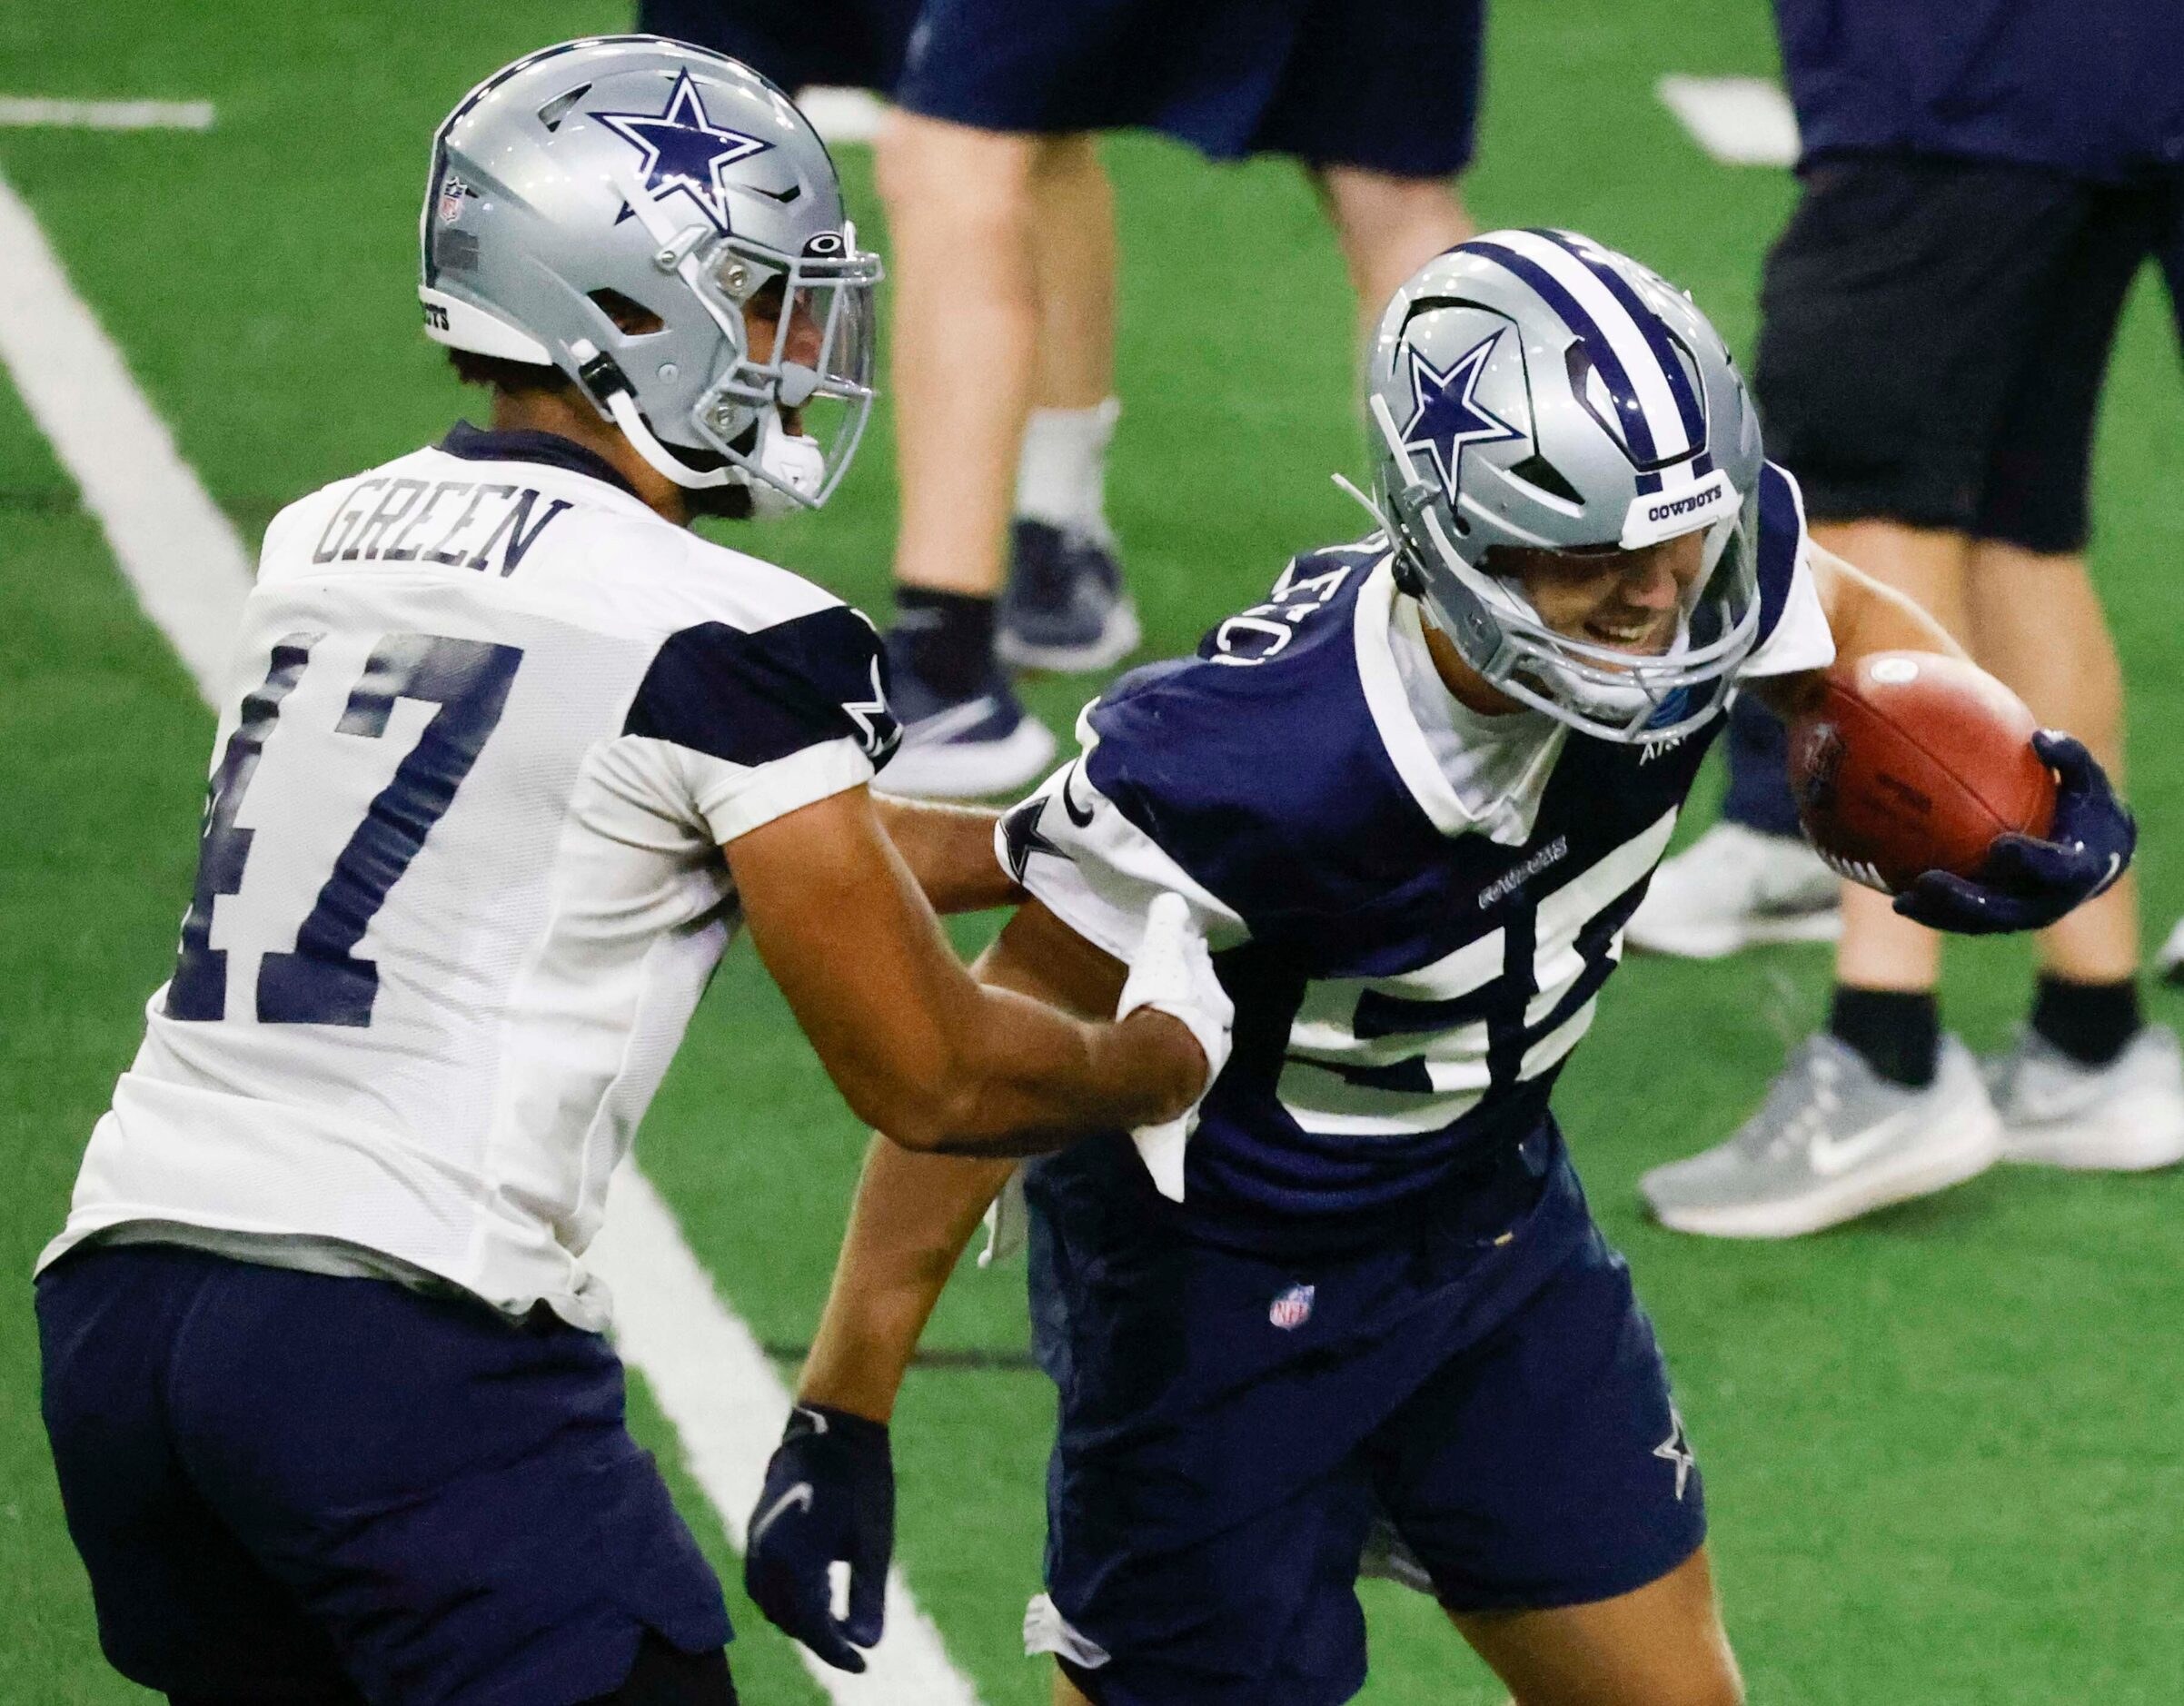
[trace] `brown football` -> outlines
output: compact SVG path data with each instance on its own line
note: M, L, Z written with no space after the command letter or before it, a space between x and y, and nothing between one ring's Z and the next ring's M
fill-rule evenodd
M1820 701L1792 721L1789 740L1790 779L1805 833L1830 865L1846 877L1887 892L1899 892L1929 868L1976 877L1995 838L2007 833L2048 834L2055 810L2056 781L2030 743L2038 725L2026 705L1999 682L1967 661L1935 653L1893 650L1830 670Z

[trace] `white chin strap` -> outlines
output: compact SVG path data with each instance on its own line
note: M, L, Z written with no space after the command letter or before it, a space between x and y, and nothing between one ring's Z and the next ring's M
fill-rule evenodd
M684 463L658 441L640 413L630 392L618 388L607 395L606 405L618 428L649 466L673 483L686 489L710 489L744 481L742 471L730 466L701 471Z
M753 518L776 519L815 506L828 473L824 453L816 438L788 432L776 408L767 407L759 417L758 442L752 459L762 477L748 481Z
M626 391L615 390L605 400L612 420L641 458L660 475L681 488L698 490L742 485L750 491L753 519L778 519L814 507L827 474L823 451L815 438L787 432L775 408L769 406L760 415L754 471L731 464L707 471L692 467L677 458L651 431Z

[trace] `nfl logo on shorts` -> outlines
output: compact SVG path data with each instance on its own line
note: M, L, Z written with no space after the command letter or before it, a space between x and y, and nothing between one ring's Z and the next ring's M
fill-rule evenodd
M1270 1305L1268 1321L1276 1328L1286 1331L1298 1327L1309 1318L1313 1306L1315 1288L1312 1284L1297 1284L1290 1286L1276 1296Z

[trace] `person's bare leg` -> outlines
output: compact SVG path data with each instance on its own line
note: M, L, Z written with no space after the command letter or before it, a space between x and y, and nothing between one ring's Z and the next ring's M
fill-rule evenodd
M1104 500L1107 450L1120 411L1113 399L1117 260L1112 190L1092 134L1052 138L1042 150L1034 176L1035 225L1033 247L1038 293L1039 331L1033 407L1025 423L1017 469L1014 512L1112 548Z
M1361 342L1369 339L1385 307L1396 290L1425 261L1475 234L1476 228L1463 203L1454 179L1404 177L1360 167L1331 164L1313 169L1313 177L1335 231L1357 299Z
M1057 1665L1054 1672L1053 1693L1053 1706L1095 1706L1090 1699L1074 1685Z
M892 363L901 512L895 570L902 585L992 599L1000 588L1018 451L1037 375L1041 314L1036 253L1033 182L1046 139L985 131L896 110L879 138L878 169L893 243L894 333Z
M1720 1615L1703 1548L1676 1569L1644 1587L1604 1602L1543 1611L1494 1613L1448 1613L1459 1632L1511 1690L1516 1706L1742 1706L1743 1687Z
M2123 782L2123 681L2108 624L2081 557L2038 554L1996 541L1980 541L1970 557L1973 610L1969 645L1980 662L2021 696L2044 727L2066 729L2085 742L2120 789ZM2042 970L2075 983L2119 983L2135 977L2139 967L2139 919L2134 881L2128 874L2115 888L2040 935Z
M1032 183L1036 219L1032 239L1039 313L1034 403L1039 409L1077 410L1098 407L1113 393L1117 251L1112 190L1092 134L1079 134L1047 140L1037 159Z
M1955 636L1968 643L1966 589L1971 550L1963 534L1881 521L1817 523L1811 529L1815 542L1916 600ZM1844 885L1843 929L1836 957L1836 983L1855 988L1923 993L1934 988L1940 969L1940 937L1895 915L1889 897L1854 884Z

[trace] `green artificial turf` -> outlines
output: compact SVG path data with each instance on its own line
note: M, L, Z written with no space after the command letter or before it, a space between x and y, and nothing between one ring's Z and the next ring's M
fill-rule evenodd
M1817 1239L1774 1247L1680 1240L1635 1215L1635 1175L1729 1130L1824 1003L1825 955L1784 949L1714 966L1642 962L1619 977L1558 1098L1596 1209L1655 1314L1703 1466L1731 1631L1762 1702L2010 1706L2184 1701L2184 1347L2179 1338L2184 1177L2089 1180L2013 1171ZM200 6L164 0L0 11L0 89L42 94L213 98L221 122L207 134L0 131L0 159L214 495L249 535L293 495L435 436L466 402L415 330L412 247L430 128L472 81L531 45L626 21L611 5L494 0L466 5ZM35 1419L36 1356L23 1275L61 1218L79 1147L136 1041L142 1000L167 971L189 882L212 719L116 575L98 531L10 390L0 389L0 1255L20 1287L0 1315L0 1702L140 1700L102 1664ZM1267 585L1290 552L1357 531L1328 471L1358 469L1349 303L1338 258L1307 187L1281 162L1216 169L1157 139L1110 144L1122 220L1121 425L1109 489L1153 652L1172 651ZM1627 248L1691 287L1739 347L1749 347L1759 259L1792 202L1787 175L1709 163L1652 94L1663 72L1770 72L1769 12L1758 0L1635 0L1615 6L1506 0L1495 9L1481 161L1467 191L1483 223L1566 223ZM643 1135L641 1154L723 1292L764 1338L793 1348L812 1328L863 1143L747 949L730 955ZM898 1415L902 1564L956 1656L992 1706L1046 1699L1046 1672L1016 1651L1023 1599L1037 1586L1049 1390L1037 1374L1004 1367L914 1374ZM2118 621L2129 680L2149 940L2184 902L2184 774L2160 737L2184 715L2171 640L2184 613L2184 507L2176 481L2184 400L2166 307L2149 285L2131 305L2109 393L2098 469L2096 572ZM884 613L894 499L885 412L846 491L823 517L753 531L746 541ZM1424 1601L1372 1585L1373 1701L1491 1702L1501 1696ZM734 1660L753 1702L820 1698L783 1642L742 1605L719 1522L680 1471L677 1443L636 1382L632 1414L724 1575L744 1634ZM1944 991L1951 1025L1992 1047L2023 1011L2030 957L2010 942L1951 949ZM930 1342L1007 1354L1025 1344L1020 1275L964 1275L943 1303ZM1063 727L1096 682L1036 681L1035 706ZM882 229L863 152L843 151L861 227Z

